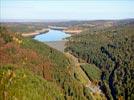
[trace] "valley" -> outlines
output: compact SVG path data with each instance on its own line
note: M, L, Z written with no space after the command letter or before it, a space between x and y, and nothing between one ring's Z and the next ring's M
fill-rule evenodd
M10 27L5 23L0 26L0 76L1 85L0 86L0 99L20 99L28 97L28 99L37 100L47 99L52 100L56 98L59 100L68 100L72 99L77 100L116 100L122 98L130 100L133 98L133 53L133 35L134 29L133 31L134 20L126 20L116 21L114 20L112 25L107 25L108 21L74 22L70 22L68 26L68 30L72 26L71 30L74 29L82 29L81 33L64 33L64 31L54 30L50 30L47 32L28 37L22 35L25 29L28 31L24 34L29 34L29 30L30 24L27 23L29 27L23 28L23 32L18 30L14 27L14 23L10 23ZM53 23L53 25L58 26L65 26L67 22L62 22L58 23ZM46 23L40 23L35 23L31 25L41 27L40 25L47 27ZM17 27L23 27L22 23L18 23ZM92 24L94 25L88 25L88 23ZM29 89L26 91L25 87ZM27 84L23 84L26 82L27 80ZM47 23L48 25L52 23ZM127 92L122 92L125 90ZM18 91L18 94L15 92Z
M0 0L0 100L134 100L134 9L134 0Z

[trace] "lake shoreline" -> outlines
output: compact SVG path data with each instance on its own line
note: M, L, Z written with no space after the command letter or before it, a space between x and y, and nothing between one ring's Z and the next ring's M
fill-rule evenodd
M61 31L55 30L48 30L50 31L44 34L40 34L35 36L34 39L42 42L51 41L62 41L66 39L66 38L72 36L69 34L67 34Z
M38 35L47 33L48 31L49 33L49 29L45 28L47 29L38 30L34 32L26 33L24 33L20 34L24 37L32 37L33 38Z
M66 48L66 42L69 41L65 38L70 37L71 37L71 35L62 31L56 30L48 30L50 31L44 34L39 34L32 38L46 44L47 45L50 47L51 47L61 52L64 52L65 46Z

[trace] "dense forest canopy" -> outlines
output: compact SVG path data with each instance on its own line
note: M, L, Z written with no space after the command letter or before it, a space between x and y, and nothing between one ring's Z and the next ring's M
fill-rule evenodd
M87 30L78 35L73 36L69 38L69 43L68 41L66 51L70 52L71 53L75 56L86 61L87 63L94 64L102 71L100 78L101 80L100 85L105 94L109 99L112 98L116 100L117 99L121 98L125 100L130 100L134 99L134 51L134 25L133 21L127 22L129 21L120 21L117 25L113 26L114 27L100 29L96 30L92 29Z

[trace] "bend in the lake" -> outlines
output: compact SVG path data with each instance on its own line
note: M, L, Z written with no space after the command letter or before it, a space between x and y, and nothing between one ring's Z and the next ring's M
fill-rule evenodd
M49 30L49 32L42 34L37 35L33 38L36 40L43 42L56 41L62 41L66 38L72 35L68 34L67 34L62 31L56 30Z
M49 32L42 34L36 35L34 38L34 39L39 41L42 42L43 42L51 47L56 49L62 52L64 52L65 45L66 41L65 38L72 36L70 34L66 34L65 32L58 30L49 30Z

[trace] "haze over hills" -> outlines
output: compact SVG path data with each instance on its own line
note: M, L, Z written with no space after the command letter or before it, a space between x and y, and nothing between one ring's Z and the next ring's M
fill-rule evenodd
M71 20L63 19L0 19L0 22L64 22L69 21Z
M94 20L92 19L88 20L90 19L85 20L87 19L83 20L85 19L0 19L0 22L63 22L76 21L92 21L103 20L101 21L106 20L125 20L129 19L127 20L134 19L133 17L131 18L122 18L116 19L118 18L112 19L113 18L109 19L104 18L106 19L94 19Z

